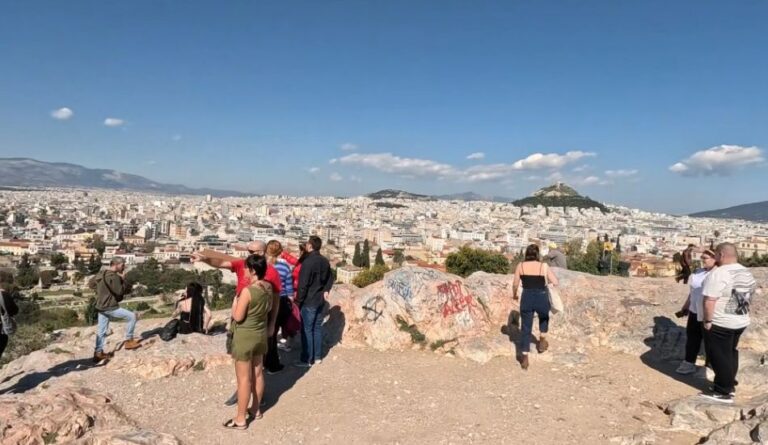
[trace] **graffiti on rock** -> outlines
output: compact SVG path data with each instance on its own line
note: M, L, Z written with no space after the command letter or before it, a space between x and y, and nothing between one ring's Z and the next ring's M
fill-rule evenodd
M386 308L387 304L383 297L377 295L368 299L362 307L365 312L364 320L366 321L377 322L384 312Z
M447 282L437 286L438 297L441 305L440 309L444 318L454 315L463 313L467 315L460 318L465 322L471 322L469 315L474 313L477 309L477 304L471 295L464 292L460 280L453 282Z
M391 292L398 295L406 301L410 302L413 297L413 292L410 281L406 279L406 277L399 276L395 276L390 278L387 282L387 286Z

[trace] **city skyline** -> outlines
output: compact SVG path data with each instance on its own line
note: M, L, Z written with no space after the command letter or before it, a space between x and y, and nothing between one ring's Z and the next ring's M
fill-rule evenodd
M766 39L760 25L768 6L760 2L734 5L692 3L619 5L608 2L533 4L435 5L394 2L379 6L354 3L274 5L240 2L219 8L193 1L180 8L170 2L138 2L130 4L4 5L0 17L0 39L14 44L0 47L4 99L0 104L0 148L3 157L27 157L137 174L160 182L268 194L352 196L389 188L434 195L467 192L518 198L556 181L564 181L586 195L611 204L680 214L766 200L764 147L768 146L768 93L762 83L768 64L762 54Z

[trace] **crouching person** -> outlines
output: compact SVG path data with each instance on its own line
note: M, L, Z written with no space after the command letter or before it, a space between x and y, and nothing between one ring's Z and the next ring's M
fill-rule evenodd
M95 307L98 313L98 325L94 357L95 363L110 359L113 354L104 352L104 340L107 334L111 318L127 320L127 324L125 336L124 348L128 350L136 349L141 346L140 342L134 339L134 332L137 319L134 312L120 308L119 304L129 292L125 279L125 263L122 257L114 257L111 261L108 269L99 272L95 280L96 296Z

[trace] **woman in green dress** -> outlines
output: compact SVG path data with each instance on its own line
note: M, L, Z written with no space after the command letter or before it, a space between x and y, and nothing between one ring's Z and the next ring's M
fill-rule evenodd
M232 315L233 322L231 328L233 332L231 354L234 360L237 383L237 411L235 417L227 421L223 426L234 429L246 429L250 420L261 418L260 401L264 393L263 358L268 346L268 331L269 320L273 320L272 312L278 310L272 306L272 292L271 285L263 280L267 269L266 259L259 255L251 255L245 260L246 274L252 283L238 295L233 302ZM247 407L251 400L251 409Z

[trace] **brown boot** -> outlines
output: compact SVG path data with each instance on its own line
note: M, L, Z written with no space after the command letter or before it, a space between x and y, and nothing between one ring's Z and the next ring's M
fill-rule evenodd
M137 349L141 347L141 342L133 339L129 339L131 340L126 340L123 345L123 347L127 350L132 350Z
M97 351L96 353L95 351L93 358L93 362L97 364L100 363L104 361L108 361L111 357L111 355L107 354L102 351Z
M547 351L549 347L549 345L547 341L544 337L540 337L537 347L537 351L540 353L543 353Z
M527 370L529 366L529 361L528 354L522 354L519 360L521 367L523 370Z

